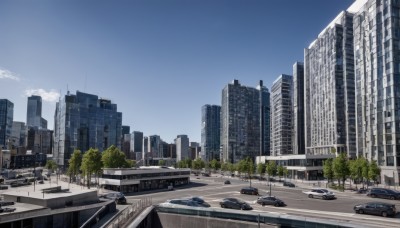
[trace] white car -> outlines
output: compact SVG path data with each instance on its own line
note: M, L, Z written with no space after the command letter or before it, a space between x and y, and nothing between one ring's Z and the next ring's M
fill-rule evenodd
M304 194L308 195L309 198L320 198L326 200L330 199L334 199L336 198L334 193L329 191L330 190L324 189L313 189L309 191L303 191Z

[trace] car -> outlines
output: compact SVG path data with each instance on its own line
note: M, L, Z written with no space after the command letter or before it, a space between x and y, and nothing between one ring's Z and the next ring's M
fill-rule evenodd
M251 187L245 187L241 189L240 193L243 194L255 195L259 195L258 190L257 188Z
M247 203L239 199L235 198L225 198L220 202L220 206L223 208L227 208L243 210L252 210L253 208Z
M210 205L206 203L205 204L201 204L196 201L189 199L173 199L171 200L167 200L166 203L179 205L195 207L210 207Z
M41 180L37 182L40 184L44 184L44 182L45 181Z
M224 184L230 184L232 183L228 180L226 180L225 179Z
M309 198L320 198L326 200L330 199L334 199L336 198L334 193L329 191L330 190L324 189L313 189L309 191L303 191L304 194L308 195Z
M206 203L202 198L198 197L194 196L196 197L191 197L186 200L189 200L194 201L199 204L203 206L204 207L210 207L210 204Z
M381 188L372 188L367 192L367 196L374 198L381 198L394 200L396 199L400 199L400 192L394 190Z
M283 186L291 187L295 187L295 184L292 183L287 181L284 181L283 184Z
M363 204L355 205L353 209L354 209L355 213L362 214L366 214L379 215L384 217L397 215L396 214L396 208L394 204L391 204L379 202L371 202Z
M127 201L123 193L118 192L116 193L108 193L100 197L103 198L113 200L118 204L125 204Z
M263 206L266 205L273 205L277 207L280 206L286 206L286 205L283 201L279 199L274 196L262 196L257 199L257 203Z

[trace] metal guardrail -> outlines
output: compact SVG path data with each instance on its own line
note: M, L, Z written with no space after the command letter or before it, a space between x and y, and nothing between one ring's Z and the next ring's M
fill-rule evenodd
M150 198L144 198L134 203L127 208L126 208L115 216L106 224L101 227L102 228L116 228L125 227L139 215L143 210L143 209L148 207L152 205L152 199Z

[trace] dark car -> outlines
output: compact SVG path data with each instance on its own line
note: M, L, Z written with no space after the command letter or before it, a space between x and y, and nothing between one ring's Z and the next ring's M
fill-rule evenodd
M287 181L284 181L283 184L283 186L291 187L295 187L295 184L292 183Z
M232 183L228 180L226 180L225 179L224 184L230 184Z
M396 209L394 204L383 203L379 202L370 202L368 203L362 204L354 206L354 209L355 213L364 214L380 215L384 217L390 216L394 216L396 213Z
M243 210L252 210L253 208L247 203L238 199L234 198L226 198L221 201L223 202L220 202L221 207L223 208L227 208Z
M206 203L205 204L201 204L196 201L189 199L171 199L173 200L168 200L167 203L180 205L196 207L210 207L210 205Z
M114 200L116 200L114 201L118 204L125 204L127 202L125 197L124 194L120 193L109 193L107 194L106 194L100 197L107 199Z
M257 188L251 187L244 187L246 188L242 188L240 192L242 194L257 195L259 195L258 190Z
M373 188L369 191L367 192L367 196L369 196L373 198L382 198L394 200L396 199L400 199L400 192L394 190L381 188Z
M281 200L273 196L262 196L257 199L257 203L263 205L261 206L268 205L273 205L277 207L280 206L286 206L286 204Z
M204 207L210 207L210 204L206 203L202 198L198 197L192 197L187 200L189 200L194 201Z

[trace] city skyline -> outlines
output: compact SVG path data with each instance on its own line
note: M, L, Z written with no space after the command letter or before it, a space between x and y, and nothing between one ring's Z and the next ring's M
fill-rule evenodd
M303 50L340 11L347 8L353 1L322 2L315 0L308 0L300 2L284 1L200 1L141 1L112 3L105 1L70 1L59 4L46 0L40 4L18 1L1 1L0 6L0 26L6 31L0 39L0 97L14 102L14 121L26 121L26 96L41 95L43 99L43 118L48 119L48 129L54 129L55 103L60 95L65 96L68 90L73 93L80 91L103 96L118 104L118 108L124 115L122 124L130 126L132 131L140 131L147 135L159 134L166 142L172 142L177 135L187 134L191 141L201 142L201 107L205 104L221 104L220 92L226 84L236 78L246 85L255 85L261 79L269 90L273 81L279 74L291 74L292 63L303 60ZM292 15L287 19L284 14Z

